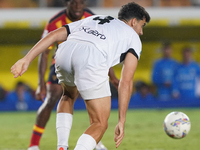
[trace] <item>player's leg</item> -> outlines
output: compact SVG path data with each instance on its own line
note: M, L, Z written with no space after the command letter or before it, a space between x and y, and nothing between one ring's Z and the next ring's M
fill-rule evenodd
M53 64L50 69L50 70L47 87L47 92L44 103L41 105L37 112L37 115L35 125L34 125L32 134L30 144L28 150L39 150L39 143L42 135L44 131L46 125L50 117L50 115L52 111L55 107L62 94L62 89L61 85L58 84L58 80L56 77L55 71L55 67Z
M101 141L100 141L96 144L95 149L96 150L107 150L107 149ZM92 124L92 119L90 117L90 124Z
M55 107L62 94L62 89L61 85L57 84L48 84L47 87L47 94L44 102L40 107L38 110L37 114L37 118L36 123L38 126L45 127L48 120L49 120L51 112Z
M30 143L29 150L32 150L34 147L39 146L39 143L42 135L44 131L46 125L50 117L50 115L52 111L55 107L57 103L61 96L62 90L61 86L58 84L48 84L47 87L47 94L44 102L40 107L37 112L36 122L34 126L32 134Z
M63 94L59 102L57 109L56 127L57 131L57 150L67 150L69 146L68 143L69 136L72 124L73 116L73 111L74 103L77 98L79 94L78 90L77 90L76 86L67 86L63 84L61 84L63 88Z
M94 99L98 101L102 98L99 97L104 97L105 100L110 94L110 90L108 80L108 71L106 59L99 50L93 50L97 48L92 46L84 43L79 43L72 41L66 41L60 48L56 53L56 68L57 76L60 82L65 82L69 83L68 85L76 83L76 85L80 91L81 95L84 99ZM96 144L101 138L107 127L107 121L109 116L110 110L110 97L108 98L108 104L105 108L102 103L104 109L100 109L102 106L95 106L97 109L92 116L92 109L89 107L93 104L88 103L88 111L90 115L91 121L91 126L87 130L86 134L84 133L79 139L77 143L76 149L83 148L83 150L88 148L92 150L95 148ZM102 124L102 128L99 132L99 129L95 130L95 135L100 133L99 137L94 139L91 135L88 134L90 128L100 127ZM91 87L91 83L95 88L91 90L85 90ZM71 108L64 107L62 111L64 111ZM105 113L107 114L102 117L100 116ZM106 80L107 79L106 83L101 83ZM65 46L68 51L65 51ZM95 87L93 84L96 84ZM101 110L102 112L97 111ZM108 113L105 111L108 110ZM96 86L98 84L100 86ZM108 105L108 109L106 109ZM83 143L83 147L81 146ZM61 100L60 103L61 105Z
M108 119L110 114L111 104L111 100L110 96L107 97L90 100L87 100L85 101L87 110L89 115L91 124L90 125L89 127L79 139L75 148L75 150L93 150L98 142L100 141L104 134L108 126Z

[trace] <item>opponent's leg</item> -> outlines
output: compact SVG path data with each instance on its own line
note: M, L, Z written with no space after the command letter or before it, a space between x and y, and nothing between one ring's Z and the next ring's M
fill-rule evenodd
M79 92L78 92L76 87L68 86L62 84L63 90L63 94L58 105L57 110L56 128L57 130L57 150L67 150L69 146L68 143L69 136L72 124L73 116L73 111L74 103L78 96Z
M28 150L40 149L38 148L41 137L44 131L46 125L50 117L50 115L52 111L55 107L57 103L61 96L62 92L62 87L58 84L48 84L47 87L47 94L44 102L40 107L37 112L37 116L35 126L34 124L33 132L31 137L31 141Z
M91 100L87 100L85 101L87 110L89 115L91 124L89 127L79 139L75 148L75 150L93 150L98 142L100 141L107 128L108 124L108 119L110 114L111 104L111 100L110 96L108 97L100 98Z

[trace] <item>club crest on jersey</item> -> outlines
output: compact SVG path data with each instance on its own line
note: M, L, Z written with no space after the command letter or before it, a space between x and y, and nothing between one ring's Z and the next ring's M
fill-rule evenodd
M88 27L83 27L85 26L82 27L78 30L82 31L87 32L85 33L91 34L97 37L101 37L99 38L105 40L106 38L106 36L100 33L96 30L93 30Z

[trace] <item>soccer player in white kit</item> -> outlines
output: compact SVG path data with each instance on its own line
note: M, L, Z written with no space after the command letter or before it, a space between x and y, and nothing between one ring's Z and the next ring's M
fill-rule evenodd
M67 150L66 141L68 141L69 135L71 129L73 116L73 106L79 92L85 101L91 124L80 137L74 150L93 150L95 146L101 139L107 129L111 106L111 97L108 74L109 68L122 62L123 62L123 66L118 90L119 96L119 120L116 126L114 139L118 148L124 136L124 128L126 117L126 113L132 91L133 81L133 77L140 57L142 45L139 36L143 34L143 27L150 21L150 17L143 7L133 2L122 6L118 14L118 19L108 16L97 15L69 24L49 33L46 37L42 39L30 50L28 54L13 65L11 71L15 78L22 75L27 70L29 65L32 60L51 45L51 43L65 41L60 44L55 56L56 64L56 73L63 90L63 94L57 108L57 116L56 125L58 136L58 150Z

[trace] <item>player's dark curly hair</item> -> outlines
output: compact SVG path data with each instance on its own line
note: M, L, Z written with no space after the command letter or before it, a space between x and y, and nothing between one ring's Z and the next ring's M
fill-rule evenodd
M133 18L136 18L138 20L143 20L144 16L146 20L146 22L149 22L150 21L150 17L148 13L143 7L139 5L134 2L130 2L132 3L129 3L125 5L122 6L118 14L118 19L128 21Z

